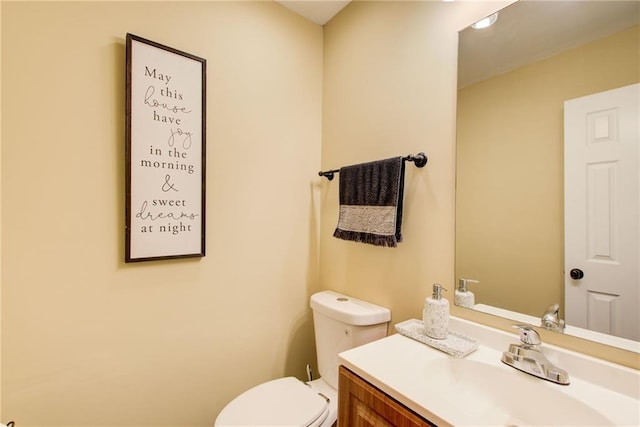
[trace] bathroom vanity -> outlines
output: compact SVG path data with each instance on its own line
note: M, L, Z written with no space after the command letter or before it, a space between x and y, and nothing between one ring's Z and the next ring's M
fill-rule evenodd
M434 425L374 386L343 366L340 366L339 375L339 405L338 425L343 426L358 426L362 425L385 426L428 427Z
M542 348L547 358L570 374L570 384L565 386L546 381L512 368L501 362L502 351L507 351L509 344L519 342L518 336L461 319L451 317L450 329L481 341L479 348L465 358L456 358L405 336L396 334L340 354L339 424L343 426L355 425L458 426L479 425L640 425L640 372L636 370L542 343Z

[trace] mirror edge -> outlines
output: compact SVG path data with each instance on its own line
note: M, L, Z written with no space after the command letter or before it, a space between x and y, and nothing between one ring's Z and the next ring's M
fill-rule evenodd
M542 339L543 343L560 347L583 354L605 360L634 369L640 370L640 358L638 354L634 352L610 346L592 341L547 330L536 325L532 325L539 333ZM512 326L514 322L513 320L477 311L470 310L451 304L451 315L511 333L517 335Z
M589 356L594 357L634 369L640 370L640 358L638 353L600 343L547 330L536 325L532 325L539 332L543 342ZM517 335L512 326L514 320L456 306L451 295L450 300L451 315L470 321L507 332ZM485 5L474 10L470 10L469 16L474 15L473 19L457 31L457 35L473 23L505 8L520 0L507 0ZM453 284L457 283L454 270ZM457 98L457 85L456 87L456 100ZM454 175L456 168L454 164ZM455 260L455 249L453 256ZM456 187L454 182L454 192Z

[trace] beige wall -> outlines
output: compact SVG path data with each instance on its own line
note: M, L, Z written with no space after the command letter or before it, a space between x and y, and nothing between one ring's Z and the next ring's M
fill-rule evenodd
M268 379L292 374L304 379L304 364L315 360L308 296L318 289L318 252L319 202L313 185L320 162L322 67L322 29L273 2L128 2L18 3L2 2L2 350L2 420L15 420L18 426L79 425L159 426L211 425L220 409L239 392ZM129 32L207 58L207 256L201 259L124 264L124 166L125 33Z
M2 181L2 140L1 136L2 122L2 102L0 102L0 423L3 419L2 414L2 351L2 285L2 245ZM2 7L0 3L0 45L2 40L1 33L2 35ZM0 68L0 101L2 98L2 76L1 65Z
M638 26L619 33L467 87L458 92L456 235L456 276L480 280L480 285L474 287L476 301L539 317L550 304L564 302L563 131L563 104L566 100L635 83L640 79Z
M430 161L423 170L409 165L406 176L403 233L406 240L395 249L382 248L343 241L331 237L337 221L338 181L321 182L320 282L322 288L334 289L387 306L392 310L392 324L411 318L420 318L425 297L429 295L434 281L449 287L446 297L452 300L454 281L455 155L457 32L511 2L369 2L355 1L325 26L322 168L328 169L369 160L426 151ZM635 367L640 368L637 354L542 330L543 341ZM452 314L513 332L511 321L452 306Z
M500 7L498 2L354 2L324 28L311 24L270 2L120 3L2 3L2 144L2 348L3 420L15 419L19 425L210 425L221 407L237 393L261 381L290 373L302 377L303 364L315 358L307 297L319 287L338 290L390 307L394 322L418 317L433 282L439 281L452 290L454 246L455 97L457 31ZM127 31L208 58L208 100L207 255L204 259L124 265L124 36ZM404 242L394 250L341 241L331 237L337 218L337 180L329 182L316 176L316 170L420 151L429 154L429 165L419 170L409 164L406 180ZM481 314L475 319L506 328L506 324ZM453 314L474 316L452 307Z
M404 240L395 250L343 241L332 237L337 221L338 180L322 182L321 261L320 279L322 288L330 288L367 299L390 308L392 312L392 323L421 316L424 300L431 292L433 283L440 283L453 293L455 142L457 51L457 31L499 8L498 3L478 2L354 2L325 26L322 165L323 169L423 151L429 156L429 163L421 170L408 163L406 172L403 229Z

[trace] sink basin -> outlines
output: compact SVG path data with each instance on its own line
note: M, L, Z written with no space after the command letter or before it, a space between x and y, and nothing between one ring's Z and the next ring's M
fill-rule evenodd
M594 426L613 425L612 421L581 401L567 394L565 388L571 387L549 383L504 365L494 365L468 359L448 359L434 360L425 365L423 374L430 384L438 384L440 396L456 396L458 402L452 402L463 415L462 424L478 425L478 420L482 420L484 425L522 426L538 425L551 426Z
M640 371L591 357L550 345L544 345L542 350L553 364L568 371L572 382L568 385L559 385L522 372L501 362L501 354L519 338L510 333L451 316L449 329L476 339L480 342L478 349L464 358L458 359L401 334L396 334L339 354L340 363L406 407L438 426L456 427L479 426L623 426L640 426Z

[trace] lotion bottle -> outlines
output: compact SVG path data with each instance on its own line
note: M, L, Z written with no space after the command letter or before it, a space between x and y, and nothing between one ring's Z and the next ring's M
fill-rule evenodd
M475 304L475 297L474 293L468 290L467 286L469 283L473 283L477 284L480 281L470 279L466 279L460 278L458 284L458 286L455 291L454 296L454 305L467 308L472 308Z
M448 300L442 297L442 289L444 289L441 285L437 283L433 285L433 293L431 297L426 298L423 313L423 321L426 335L434 339L446 339L448 335L449 313L449 304Z

